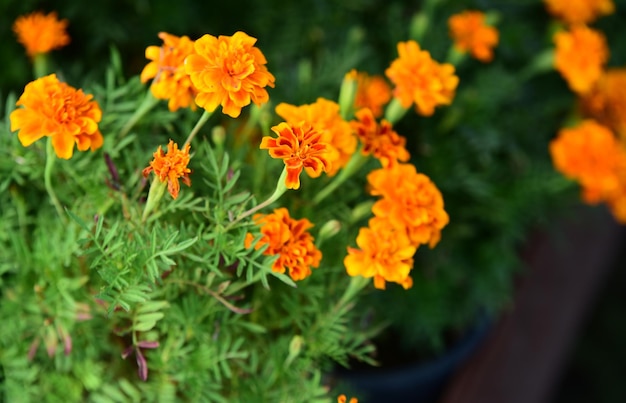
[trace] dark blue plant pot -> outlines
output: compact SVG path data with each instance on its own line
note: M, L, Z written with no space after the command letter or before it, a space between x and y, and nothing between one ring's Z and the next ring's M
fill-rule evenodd
M343 380L354 387L354 393L361 403L383 403L397 401L419 403L431 403L437 401L454 371L468 359L486 337L492 321L487 316L481 316L475 325L444 354L432 360L391 369L378 368L367 371L342 371L339 376Z

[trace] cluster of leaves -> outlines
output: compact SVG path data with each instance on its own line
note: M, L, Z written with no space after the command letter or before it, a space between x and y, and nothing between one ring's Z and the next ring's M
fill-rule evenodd
M164 104L152 110L128 136L116 134L139 106L147 90L136 78L124 79L119 55L114 50L102 84L96 81L85 84L85 92L93 93L104 111L100 128L107 138L102 152L76 154L72 160L56 162L52 183L68 215L60 218L50 204L43 182L44 146L41 141L25 149L9 129L8 114L14 109L15 96L9 97L0 129L3 161L1 167L0 226L0 313L5 324L0 331L0 393L6 400L88 401L325 401L329 390L321 376L336 362L347 365L350 358L368 361L373 348L369 341L379 328L350 332L356 317L356 293L339 260L331 261L310 280L296 285L288 276L271 271L273 258L263 255L264 248L245 249L244 239L253 229L251 217L233 225L233 218L257 203L257 197L271 194L281 165L259 152L252 141L238 144L234 131L258 141L256 124L222 126L216 121L214 130L227 130L226 142L212 143L203 135L192 152L193 189L185 189L177 199L164 202L144 221L140 218L149 186L141 174L157 145L188 133L200 114L189 111L168 112ZM344 230L339 244L347 245L352 234ZM294 196L285 202L297 207L303 200ZM335 203L337 210L347 215L349 207ZM264 113L256 109L250 119L260 119ZM333 216L327 211L321 218Z

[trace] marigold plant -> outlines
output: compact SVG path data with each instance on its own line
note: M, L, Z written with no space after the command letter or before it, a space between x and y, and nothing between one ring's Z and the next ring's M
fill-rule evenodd
M354 101L354 108L357 110L364 108L369 108L376 118L382 116L383 112L383 108L391 99L392 95L390 86L387 82L384 77L376 75L370 75L365 72L360 72L355 69L346 74L356 80L357 89Z
M394 165L399 161L403 162L407 162L410 157L409 152L405 149L406 139L398 134L394 131L391 123L384 119L378 124L372 111L368 108L364 108L357 111L354 117L358 118L350 123L363 146L361 152L365 155L371 154L378 159L383 167L388 167Z
M92 95L87 95L80 89L75 89L66 83L59 81L55 73L33 81L26 85L23 93L17 101L16 105L21 107L10 113L11 131L18 131L18 138L25 148L43 137L50 137L54 150L59 158L71 159L75 144L79 151L95 150L101 147L103 143L103 138L98 128L98 124L102 117L102 112L97 102L92 99Z
M18 17L13 24L13 30L17 36L18 42L22 44L26 50L27 54L31 57L41 53L48 53L49 51L63 47L70 43L70 38L66 31L69 22L65 19L59 20L56 12L51 12L47 14L40 12L34 12L30 14Z
M290 124L283 122L271 128L278 137L274 138L269 136L263 137L260 148L268 150L271 157L281 159L284 161L287 174L285 180L285 186L289 189L300 189L300 175L303 169L312 177L318 177L323 171L327 171L331 165L328 159L329 149L329 145L322 140L322 134L307 122L303 121L297 124Z
M153 155L154 159L150 163L142 172L144 177L148 177L150 172L154 172L156 179L162 183L166 182L168 191L174 200L178 197L180 190L179 178L188 186L191 186L191 181L189 177L191 170L188 166L190 159L189 151L190 149L190 144L185 145L183 149L179 150L178 145L170 139L167 148L167 153L164 153L160 145L157 150Z
M184 64L186 57L194 52L194 42L187 36L180 37L163 32L157 35L163 42L163 46L150 46L146 48L145 57L151 61L145 66L140 75L141 82L144 83L151 79L153 80L150 89L155 98L168 100L168 107L171 112L183 108L190 107L195 110L196 106L194 100L197 92L185 70Z
M413 257L418 247L412 242L404 228L396 225L390 220L378 217L370 219L368 227L360 229L356 242L359 248L348 247L348 254L343 261L349 276L362 276L366 278L373 278L375 287L379 289L385 289L387 281L401 284L405 289L411 287L412 281L409 274L413 267Z
M256 250L267 245L263 253L270 256L278 256L272 265L272 270L279 273L287 272L294 281L300 281L311 275L311 268L318 268L323 255L314 244L314 239L308 231L314 225L307 219L298 220L290 217L289 212L286 208L277 208L270 214L255 214L254 219L255 223L259 225L262 237L255 245ZM254 240L254 235L247 233L245 244L248 249Z
M556 139L551 142L549 148L555 168L566 176L579 182L582 188L583 198L587 203L597 203L607 199L612 194L618 190L620 183L620 176L626 172L626 150L609 129L592 120L586 120L574 127L560 130Z
M411 164L400 163L390 168L383 168L372 171L367 176L371 194L375 196L381 196L372 207L372 211L376 217L384 218L388 220L396 227L405 229L411 241L416 245L427 244L432 248L440 241L441 231L449 222L449 217L445 210L442 194L432 181L426 175L417 172L415 166Z
M621 138L623 142L626 142L626 90L626 68L608 68L601 76L588 93L581 97L580 102L581 108L583 115L592 119L608 127L617 134Z
M499 38L498 30L494 27L487 25L485 13L478 11L471 11L467 10L449 17L448 23L450 35L454 41L455 48L462 52L470 52L473 57L483 62L490 62L493 58L493 48L498 44Z
M554 66L564 78L567 82L572 91L581 94L587 93L598 80L602 74L604 66L608 60L609 56L609 52L604 35L600 32L589 28L583 25L572 26L569 31L561 31L556 33L554 37L554 42L556 46L555 53Z
M242 108L248 105L252 102L258 105L268 102L269 96L265 87L274 87L275 78L266 67L267 61L262 52L255 45L256 39L240 31L231 36L221 35L217 37L206 34L194 42L194 52L185 59L185 68L198 92L195 100L197 104L209 112L213 112L221 104L223 113L235 118L239 116Z
M356 150L358 141L354 135L349 123L343 120L339 112L339 105L335 102L319 97L315 103L297 106L284 103L280 103L276 108L276 113L289 123L296 124L302 121L310 122L314 129L321 134L321 141L327 144L327 153L326 158L329 162L326 172L328 176L333 176L342 168L346 165Z
M417 41L400 42L397 46L399 57L391 63L390 67L386 69L385 73L395 86L393 94L404 108L409 108L414 102L418 113L424 116L429 116L433 114L437 106L451 104L460 79L455 74L455 69L453 65L447 63L441 64L433 60L429 52L421 49Z
M547 9L551 14L569 24L591 23L601 16L612 14L616 8L612 0L544 0Z

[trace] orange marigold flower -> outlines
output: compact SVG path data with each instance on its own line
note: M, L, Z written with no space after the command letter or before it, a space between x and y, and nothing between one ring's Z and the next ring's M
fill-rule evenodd
M287 175L285 184L288 189L299 189L300 185L300 174L304 168L310 177L318 177L322 171L326 171L329 166L329 162L327 158L328 150L328 144L322 141L322 134L306 122L302 121L296 124L291 124L283 122L278 125L271 128L277 135L277 139L269 136L263 137L261 142L260 149L268 149L271 157L283 159L287 170Z
M337 399L337 403L345 403L347 402L347 398L345 394L340 394ZM358 403L358 399L354 397L351 397L348 403Z
M395 164L399 161L405 162L409 160L410 156L405 147L406 139L395 132L392 127L391 123L384 119L381 121L380 125L377 123L373 113L368 107L357 111L355 115L358 120L350 122L358 137L361 141L363 145L362 152L364 155L373 154L381 163L383 167L388 167Z
M383 113L383 106L387 104L391 98L391 87L383 77L375 75L371 76L365 72L359 72L353 70L346 74L356 80L357 88L354 103L355 109L368 108L372 111L375 117L380 117Z
M353 154L356 150L357 142L349 123L341 118L339 105L332 101L319 97L315 103L300 106L296 106L284 103L279 104L276 108L276 113L286 121L291 124L296 124L302 121L310 122L315 130L321 133L321 142L327 143L327 152L326 159L329 163L326 169L327 175L332 176L345 166Z
M424 116L432 115L436 106L451 104L459 81L458 77L454 74L455 70L454 66L448 63L440 64L433 60L429 52L421 50L417 42L412 41L402 42L397 44L399 58L393 61L390 67L386 69L385 74L396 85L393 94L404 108L409 108L414 101L418 113Z
M588 203L597 203L611 197L620 187L620 177L626 173L626 151L610 130L606 127L592 120L585 120L576 127L559 130L558 137L551 141L549 148L553 163L556 169L567 177L579 182L583 192L583 199Z
M615 8L612 0L543 0L549 13L569 24L590 23L600 16L612 14Z
M493 58L493 48L498 44L499 38L498 30L494 27L486 25L485 14L479 11L466 11L453 15L449 18L448 23L450 35L454 41L454 46L461 52L469 52L477 59L483 62L490 62Z
M195 52L187 57L185 63L185 69L199 93L195 100L198 105L212 113L220 104L224 113L234 118L239 116L242 108L253 102L258 105L265 103L270 99L265 86L274 87L275 78L268 70L266 66L267 60L261 51L253 46L257 41L243 32L237 32L233 35L216 37L206 34L194 42Z
M376 201L372 208L374 215L388 220L396 227L405 228L412 243L416 245L427 244L432 248L439 242L441 231L449 222L449 215L445 212L443 198L439 190L431 180L425 175L417 172L413 164L398 164L387 169L383 168L370 172L367 177L370 188L370 194L383 197Z
M260 227L261 237L255 246L255 250L267 245L263 255L278 256L272 266L272 270L279 273L283 273L287 270L290 277L295 281L302 280L311 275L311 267L318 268L322 257L321 253L315 246L314 239L307 230L314 226L307 218L298 220L291 218L286 208L277 208L270 215L257 214L252 218ZM248 232L245 241L245 247L249 248L254 240L254 236Z
M581 100L581 106L584 115L591 118L608 127L620 136L622 140L626 142L626 68L614 69L607 69L592 88L590 92L584 95Z
M46 53L52 50L60 48L66 45L70 42L70 38L67 34L66 30L68 23L67 19L58 20L56 12L52 12L47 15L41 12L35 12L27 15L18 17L14 23L13 30L16 33L18 42L24 46L28 55L32 57L39 53Z
M411 285L412 281L406 281L413 266L413 257L418 247L410 239L406 231L401 227L395 226L390 220L375 217L369 220L369 227L360 229L356 241L359 248L348 247L348 255L343 259L348 275L355 276L359 275L368 278L374 277L375 288L384 289L386 282L393 282L403 285Z
M51 74L33 81L26 85L23 93L15 104L22 107L15 110L10 114L11 131L19 131L18 137L22 145L26 147L43 137L51 137L51 142L56 154L59 158L68 159L72 157L75 143L79 151L90 149L94 151L102 146L103 138L98 128L102 115L101 109L96 101L92 100L93 95L87 95L80 89L76 89L65 83L59 81L55 74Z
M146 48L145 55L147 59L152 60L143 69L140 76L141 82L144 83L153 78L150 89L155 98L168 100L168 107L170 111L175 111L181 108L190 107L195 111L196 107L194 100L197 92L185 70L184 62L186 57L194 52L194 42L187 36L180 37L163 32L157 34L163 42L163 46L150 46Z
M604 35L600 32L589 28L583 25L571 27L569 32L565 31L557 32L554 37L554 41L556 46L554 63L555 67L567 82L571 90L579 94L583 94L589 91L593 85L600 77L603 71L603 67L609 59L609 52Z
M167 153L164 153L160 145L157 150L153 155L154 159L150 163L142 172L144 177L147 177L152 170L160 182L168 182L168 191L174 200L177 198L180 190L180 185L178 179L181 178L184 184L191 187L191 182L189 176L192 170L187 167L190 160L189 149L190 151L190 144L187 144L183 150L179 150L177 144L170 139L167 148Z

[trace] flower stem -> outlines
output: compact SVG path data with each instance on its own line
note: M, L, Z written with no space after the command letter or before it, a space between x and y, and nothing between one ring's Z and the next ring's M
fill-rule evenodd
M188 144L190 144L193 139L197 134L199 131L208 120L211 117L212 113L205 110L200 118L190 133L188 137L182 147L183 150Z
M359 149L352 156L348 163L331 182L316 195L313 199L313 204L318 204L327 197L343 183L361 168L367 160L367 156L363 154Z
M56 157L52 145L52 138L48 138L46 149L46 160L44 174L44 181L45 187L47 191L51 201L55 208L62 222L65 224L67 223L64 212L63 208L60 203L53 188L51 180L51 175L54 164Z
M226 232L236 224L245 218L266 207L270 205L277 200L284 194L287 189L285 182L287 174L287 170L285 166L279 178L274 192L268 199L254 207L244 212L237 217L225 228Z
M156 175L152 182L150 187L148 196L144 210L142 216L142 222L146 222L145 221L148 215L156 206L160 200L163 196L167 185L167 181L161 181Z
M404 115L407 112L408 108L404 108L401 104L398 98L393 98L386 108L385 113L385 119L391 123L392 125L397 123Z
M33 59L33 73L36 78L40 78L45 76L49 74L48 69L48 57L47 53L37 53Z
M144 99L140 106L126 123L122 129L119 134L119 139L125 137L140 119L156 105L160 101L153 96L150 90L148 90Z

